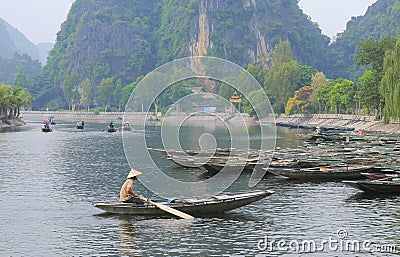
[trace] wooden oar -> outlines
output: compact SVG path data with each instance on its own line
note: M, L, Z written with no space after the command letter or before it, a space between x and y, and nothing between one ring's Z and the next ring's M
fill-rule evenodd
M190 215L175 209L170 207L163 204L156 203L147 198L141 195L138 195L138 198L141 199L141 200L153 205L162 210L184 219L194 219L194 217Z

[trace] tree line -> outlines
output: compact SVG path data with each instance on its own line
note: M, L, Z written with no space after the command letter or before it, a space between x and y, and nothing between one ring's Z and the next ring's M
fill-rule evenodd
M0 83L0 118L4 120L15 118L19 118L20 114L20 110L21 108L30 104L32 100L32 96L30 94L26 89L19 87L12 87L1 82Z
M270 71L265 77L264 87L272 98L275 112L288 114L301 113L333 113L374 115L384 119L385 124L392 119L396 120L400 119L400 38L385 37L381 39L368 39L358 43L357 63L365 70L358 82L342 78L333 80L326 77L323 72L317 72L313 74L309 83L298 87L301 80L306 81L310 73L301 73L301 68L291 56L289 42L283 42L276 46L273 57L274 65Z

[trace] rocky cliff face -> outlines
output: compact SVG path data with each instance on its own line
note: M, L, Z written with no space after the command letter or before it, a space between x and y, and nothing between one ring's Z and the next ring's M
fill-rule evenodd
M198 15L193 19L199 22L193 22L193 28L190 30L194 32L190 37L189 46L190 56L206 56L215 45L209 36L213 33L219 34L217 28L220 21L218 18L215 18L215 13L219 10L223 10L229 7L229 1L223 0L200 0L198 3ZM249 62L253 64L258 63L267 66L270 59L268 47L265 40L266 36L259 28L255 13L253 13L252 17L247 21L247 25L250 36L254 38L254 45L248 45L243 54L249 57ZM256 6L256 0L242 0L243 4L242 9L247 10L251 9L255 10ZM223 50L224 58L229 58L228 44L223 43Z

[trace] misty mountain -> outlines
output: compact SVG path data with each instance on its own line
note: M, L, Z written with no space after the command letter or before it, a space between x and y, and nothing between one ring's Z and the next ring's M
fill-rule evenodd
M13 58L15 53L21 55L25 54L29 56L34 60L39 60L43 64L45 64L47 59L48 53L53 47L53 43L43 43L36 45L29 40L26 36L17 29L4 20L0 18L0 56L4 59L8 59Z
M371 5L363 16L353 17L348 22L346 26L346 30L339 35L336 41L330 46L330 50L332 58L330 58L331 68L326 70L324 73L333 78L340 77L356 80L362 75L362 71L360 67L356 65L356 59L354 55L357 51L357 43L369 38L380 39L386 36L397 38L400 34L400 0L379 0Z
M37 48L39 55L40 59L38 60L43 64L45 64L47 62L47 58L49 54L49 52L53 49L54 45L53 43L45 42L43 43L41 43L37 44Z

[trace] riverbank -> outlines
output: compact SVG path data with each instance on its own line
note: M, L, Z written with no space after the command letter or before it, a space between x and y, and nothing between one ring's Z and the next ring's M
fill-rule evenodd
M356 130L360 129L366 132L393 134L400 134L400 122L394 122L384 125L382 121L376 120L374 116L347 115L341 114L316 114L312 115L296 114L291 116L281 115L274 120L278 126L282 126L296 128L307 128L314 129L318 127L335 129ZM118 120L124 118L124 120L134 123L141 122L150 118L152 114L143 112L80 112L70 112L66 111L62 112L30 111L22 111L21 118L27 122L40 122L49 118L49 116L54 116L56 122L59 121L73 122L79 120L103 123L112 120ZM196 113L195 118L192 116L193 120L210 121L220 120L234 122L244 121L250 123L255 121L246 114L237 114L233 115L225 113ZM181 121L183 116L189 115L182 112L168 116L168 122ZM270 118L264 122L272 122ZM161 122L164 117L160 117Z
M0 119L0 130L7 129L11 128L18 127L25 125L25 123L22 119L18 118L15 118L11 119Z
M307 128L314 129L317 127L334 129L357 130L361 129L366 132L382 133L393 134L400 134L400 122L393 122L386 125L381 121L376 120L374 116L347 115L341 114L317 114L311 115L297 114L288 116L284 115L279 116L276 120L276 124L279 126L283 126L297 128Z

